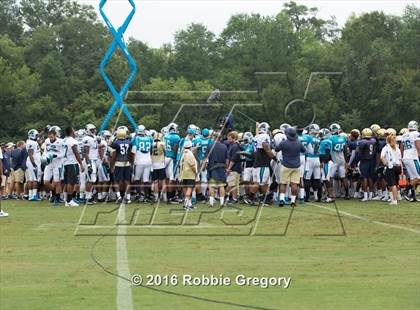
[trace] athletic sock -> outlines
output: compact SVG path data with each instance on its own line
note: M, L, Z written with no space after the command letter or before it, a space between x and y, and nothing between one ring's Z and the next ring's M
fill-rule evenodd
M224 205L224 203L225 197L220 197L220 205Z
M209 203L212 207L214 204L214 200L215 200L214 196L210 196L209 201Z
M66 200L68 203L71 202L72 198L73 198L73 194L69 193L67 195L67 200Z
M368 192L364 192L363 194L364 196L364 200L368 200Z
M291 203L295 203L296 199L296 195L291 195Z
M280 193L280 201L283 201L284 203L285 199L285 193Z

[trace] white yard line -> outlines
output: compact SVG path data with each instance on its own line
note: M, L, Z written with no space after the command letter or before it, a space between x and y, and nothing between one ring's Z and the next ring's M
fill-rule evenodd
M118 236L116 236L116 252L117 260L116 264L117 268L117 274L126 278L130 279L131 277L129 267L128 257L127 250L125 234L126 234L126 225L119 225L118 230ZM133 310L132 292L131 283L128 281L118 276L116 305L118 310ZM119 223L125 222L125 205L121 205L119 209L118 216Z
M361 220L366 222L384 226L387 227L403 230L415 233L420 234L420 230L418 230L407 227L391 224L369 219L361 216L356 215L343 211L339 211L340 214L344 215ZM328 207L312 203L307 203L310 205L326 210L336 213L336 210Z

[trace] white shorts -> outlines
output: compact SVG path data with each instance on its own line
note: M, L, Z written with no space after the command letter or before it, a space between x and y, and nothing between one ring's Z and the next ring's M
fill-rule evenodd
M28 156L26 163L27 167L27 171L26 169L28 180L26 181L33 182L40 182L42 177L41 162L36 163L37 167L35 168L32 164L32 163Z
M242 174L242 178L244 182L252 182L253 180L253 169L255 168L251 167L246 167L248 168L244 168Z
M85 168L85 174L86 182L91 183L96 183L97 179L98 166L96 165L98 164L97 160L90 160L91 166L92 166L92 170L91 173L89 173L86 162L84 159L83 164Z
M321 176L320 161L321 160L317 157L309 157L306 159L305 172L304 177L306 180L310 180L312 177L319 180Z
M101 182L109 182L110 180L110 176L109 169L108 169L105 167L103 165L100 161L98 164L98 181Z
M52 162L45 167L44 174L44 182L60 182L60 181L63 177L63 165L62 167L61 163L56 163Z
M402 159L403 163L407 171L408 176L410 180L420 179L420 164L418 160L419 159Z
M134 180L137 181L141 181L145 183L149 183L151 181L150 178L151 170L152 166L150 165L136 165L135 167Z
M253 180L260 185L266 185L269 183L270 175L270 171L269 167L256 167L254 168L253 169Z
M340 178L345 178L345 163L334 163L333 161L331 168L330 170L329 168L328 175L329 179L333 178L337 176Z
M165 157L165 170L167 178L171 181L173 181L175 180L174 175L174 164L173 159L169 157Z
M305 167L305 155L300 155L300 178L303 178L304 177Z

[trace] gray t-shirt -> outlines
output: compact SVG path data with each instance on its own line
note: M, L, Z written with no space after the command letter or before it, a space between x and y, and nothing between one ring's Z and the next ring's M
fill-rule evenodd
M299 168L300 166L300 159L301 153L305 153L307 151L306 150L302 143L297 140L296 141L286 140L280 143L276 148L276 152L282 151L282 157L281 164L286 167L289 168Z

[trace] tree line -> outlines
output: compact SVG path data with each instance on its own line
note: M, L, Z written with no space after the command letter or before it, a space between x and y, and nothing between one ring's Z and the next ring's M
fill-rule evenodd
M221 109L211 106L204 106L206 94L216 88L225 91L258 90L254 92L238 94L232 92L222 96L223 108L227 112L233 104L255 103L234 109L235 126L244 131L253 125L252 120L268 121L275 127L283 122L308 123L314 114L317 123L324 127L333 122L339 122L344 129L360 128L374 123L397 128L405 127L410 119L420 119L420 76L418 51L420 47L420 7L407 6L402 16L394 16L375 11L358 16L351 16L343 26L339 27L333 18L327 20L317 17L318 9L288 2L280 12L274 12L272 16L262 16L258 14L240 14L232 16L221 33L217 35L208 30L204 24L193 24L175 33L173 42L154 49L141 41L131 38L126 42L139 67L139 73L130 90L150 91L143 93L130 93L126 99L130 111L137 121L156 128L169 122L181 105L188 103L179 120L180 124L196 123L203 126L211 126ZM113 38L91 6L82 5L70 0L3 0L0 5L0 141L24 136L29 128L42 128L47 124L63 126L70 124L78 128L90 122L100 125L113 99L97 69ZM121 87L130 72L129 67L121 52L116 52L105 70L117 88ZM197 91L185 93L157 93L162 90ZM329 75L323 74L313 75L309 88L308 83L312 72L336 72ZM147 103L162 103L161 108L154 105L143 106ZM255 72L270 72L261 75Z

